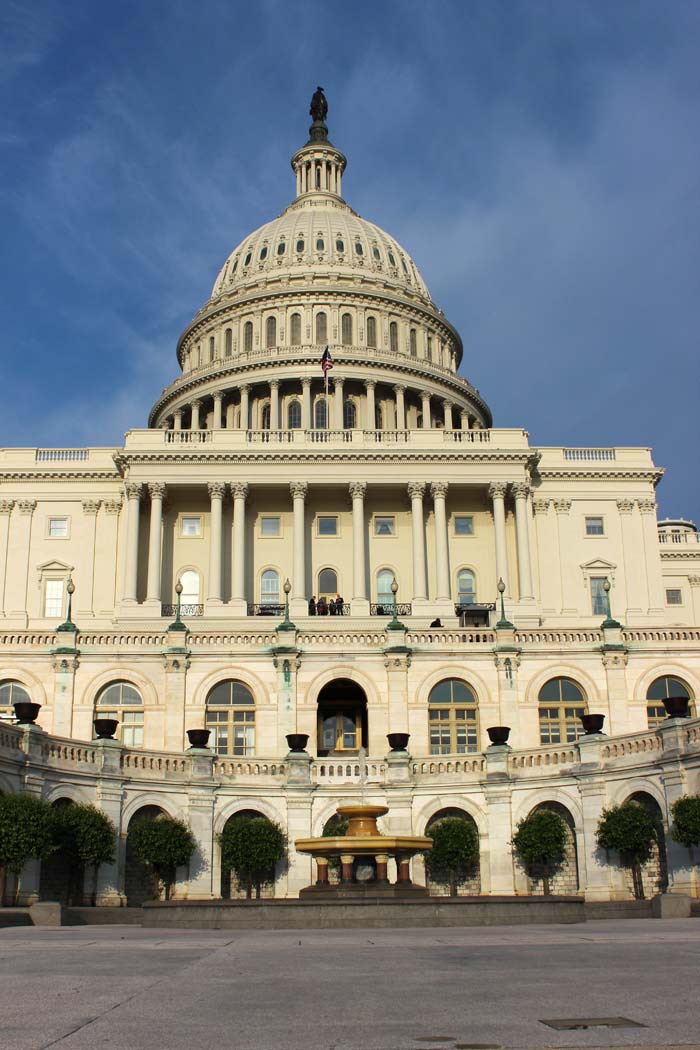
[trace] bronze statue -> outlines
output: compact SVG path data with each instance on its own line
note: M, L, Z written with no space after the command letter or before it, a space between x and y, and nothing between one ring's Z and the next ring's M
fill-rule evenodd
M328 112L328 104L324 94L324 89L320 86L318 86L312 97L309 112L314 122L324 122Z

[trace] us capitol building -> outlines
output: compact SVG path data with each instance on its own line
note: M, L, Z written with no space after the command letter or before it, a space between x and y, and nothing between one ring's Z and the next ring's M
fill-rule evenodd
M391 807L384 829L421 834L438 815L459 811L479 828L482 861L470 893L540 893L510 854L513 828L534 807L548 804L563 814L571 831L570 855L556 885L598 901L631 895L628 873L604 862L594 844L601 808L635 796L653 809L667 836L646 874L647 888L697 893L697 870L667 830L672 799L700 791L700 722L693 717L700 690L700 546L693 522L657 522L655 489L663 474L646 448L532 447L524 429L494 427L491 408L467 378L470 352L432 297L415 263L395 238L354 212L342 195L346 158L329 140L324 95L315 93L309 140L291 158L296 196L282 214L247 236L224 261L211 293L177 343L178 375L153 404L147 427L128 431L122 448L8 448L0 451L0 789L97 803L122 831L119 859L100 870L100 902L139 903L141 889L129 861L125 835L135 814L160 810L187 820L199 841L197 863L181 873L176 895L201 899L235 891L221 868L216 836L237 811L256 811L282 822L291 838L319 834L339 802L364 796ZM310 860L292 850L269 892L292 897L312 879ZM34 861L23 872L20 899L36 899L48 874ZM690 719L666 719L663 700L676 695L690 700ZM13 704L41 704L36 726L14 725ZM93 740L96 716L118 719L117 740ZM189 749L187 729L209 728L209 749ZM583 733L580 715L604 714L604 733ZM490 745L488 728L510 726L509 745ZM307 734L307 750L289 754L287 734ZM407 750L389 751L389 733L410 733Z

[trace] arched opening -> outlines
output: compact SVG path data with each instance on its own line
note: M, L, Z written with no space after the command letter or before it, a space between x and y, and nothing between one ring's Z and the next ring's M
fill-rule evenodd
M648 861L641 866L642 883L645 897L649 898L658 893L666 893L669 883L667 855L665 833L662 810L654 797L647 792L641 791L632 794L626 801L636 802L643 806L654 822L657 834L657 842L653 844L651 856ZM634 887L631 869L625 869L630 893L634 895Z
M460 607L472 605L476 602L476 585L474 572L468 569L463 569L459 571L457 580L458 588L457 600Z
M479 742L478 706L476 694L468 684L461 679L449 678L436 683L431 690L428 700L430 753L434 755L449 754L462 754L477 751Z
M225 356L230 357L232 353L232 330L228 327L225 332Z
M244 352L252 352L253 346L253 325L252 321L246 321L244 325Z
M287 427L289 430L300 429L302 421L302 414L301 405L299 401L295 399L288 403L287 418Z
M275 316L268 316L266 323L266 347L269 348L276 346L277 340L277 324Z
M390 349L393 353L398 351L398 326L396 321L391 321L389 327L389 339Z
M410 353L411 357L417 357L417 336L416 329L411 328L409 334L409 339Z
M233 871L226 869L221 863L220 894L222 899L246 899L246 887L239 884ZM225 828L237 820L244 818L265 818L265 814L253 809L245 809L235 813L226 821ZM275 872L271 871L268 881L263 882L261 889L261 898L274 898L274 890Z
M663 701L671 697L683 697L689 700L689 715L694 718L695 714L692 692L686 683L676 676L665 675L658 678L653 681L647 690L646 698L647 702L647 716L649 728L655 728L665 720L667 716Z
M271 407L269 401L261 407L261 430L270 430L271 422Z
M254 754L255 746L255 701L251 692L245 684L232 678L214 686L207 695L205 713L205 725L211 732L211 739L209 745L218 755L247 756Z
M368 347L376 348L377 344L376 324L376 320L374 316L368 316L366 322L367 344Z
M328 422L327 405L325 398L319 398L315 401L314 408L314 428L318 430L323 430L327 429Z
M431 816L427 823L423 834L427 834L427 831L440 821L447 818L455 818L464 820L471 825L478 834L478 829L476 823L470 814L458 807L446 807ZM457 894L462 895L480 894L481 888L480 859L476 864L474 870L464 879L457 881ZM446 896L450 894L449 882L435 880L426 872L426 885L431 895Z
M41 900L58 901L64 905L80 906L83 902L84 868L76 865L66 851L60 848L41 861L39 894ZM56 810L67 808L73 805L73 799L62 797L52 802L52 808Z
M333 755L344 756L358 753L359 749L367 747L367 700L365 692L360 686L348 679L341 678L328 683L321 691L318 698L318 729L317 750L319 757Z
M292 313L290 320L290 342L292 346L296 346L301 345L302 321L301 314L297 313Z
M316 344L325 344L327 341L327 315L323 310L316 315L315 323L316 329Z
M334 604L338 592L338 580L336 571L331 568L325 568L319 571L317 596L319 605L322 601L328 607L332 601Z
M279 573L273 569L268 569L263 572L261 576L261 583L260 604L266 606L274 606L276 610L280 605L280 582Z
M546 810L555 813L561 817L566 827L567 839L563 861L554 873L549 875L550 894L567 895L578 893L580 887L578 869L578 859L575 824L572 814L564 805L554 801L545 801L535 806L531 812ZM528 875L528 892L534 895L540 894L544 892L542 879L535 872L532 876Z
M146 866L134 853L130 846L129 831L137 821L146 820L154 820L165 812L161 808L155 805L148 805L142 807L134 813L129 822L127 833L125 857L125 869L124 884L128 907L140 907L146 900L152 900L156 898L153 876Z
M586 713L587 705L586 698L580 686L572 679L565 677L558 677L549 680L541 688L538 695L540 734L540 743L547 744L574 743L583 732L580 716Z
M119 722L119 734L121 742L127 747L143 747L144 719L143 700L138 690L128 681L116 681L105 686L97 696L95 706L95 717L113 719Z
M351 345L353 336L353 324L352 315L346 312L342 314L341 321L341 340L343 345Z
M343 423L344 429L355 429L357 425L357 409L354 401L350 399L345 399L343 407Z
M5 680L0 683L0 719L14 721L14 704L19 703L27 703L31 702L31 696L22 684L14 680Z
M180 582L183 589L180 596L181 610L182 615L197 615L200 599L200 578L199 573L195 570L185 570L179 577Z

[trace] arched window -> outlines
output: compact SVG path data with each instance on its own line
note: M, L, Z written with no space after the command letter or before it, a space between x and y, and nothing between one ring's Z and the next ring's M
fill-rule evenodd
M394 601L394 595L391 590L395 575L392 569L383 568L378 571L377 576L377 611L379 615L389 614L393 611Z
M286 249L286 242L281 240L277 247L277 255L282 257L285 253Z
M272 569L268 569L263 572L261 578L261 604L271 606L280 606L280 594L279 575L277 571Z
M276 346L277 340L277 329L276 318L273 316L269 316L266 321L266 347L272 347Z
M299 237L296 242L296 249L297 253L303 253L305 249L305 242L303 238Z
M296 346L301 345L302 320L300 313L292 313L290 320L290 341L291 345Z
M253 348L253 325L252 321L246 321L244 325L244 352L251 352Z
M213 362L215 355L215 340L213 336L210 336L209 341L209 360Z
M232 354L232 330L228 327L225 332L225 356L229 358Z
M339 236L336 240L336 248L337 252L341 254L344 253L345 249L344 241Z
M326 568L320 571L318 578L318 598L323 598L328 602L335 599L338 593L338 582L336 570L330 568Z
M692 693L688 686L680 679L674 676L662 676L653 681L649 687L646 694L647 704L647 716L649 728L654 728L664 721L667 716L663 701L671 697L685 697L691 702L691 714L695 714L692 710Z
M325 244L323 236L319 235L316 240L316 251L323 252L325 248Z
M342 314L341 321L341 340L343 345L351 345L353 337L353 327L351 314L346 312Z
M429 733L431 754L463 754L469 752L475 752L478 748L478 716L477 699L472 689L460 679L445 679L434 686L429 695Z
M261 430L270 430L271 414L271 410L269 402L263 405L261 409Z
M398 326L396 321L391 321L389 327L389 338L390 350L394 352L398 352Z
M22 703L31 702L31 697L25 687L15 680L5 680L0 683L0 719L12 719L14 716L13 704L17 703Z
M315 322L316 328L316 344L325 344L327 340L327 315L324 311L317 313Z
M458 603L460 606L467 605L473 605L476 601L476 589L474 573L470 570L466 569L462 569L458 574L457 585L458 583Z
M411 328L409 334L409 340L410 354L413 358L417 356L417 334L415 328Z
M586 698L580 686L570 678L560 677L549 680L540 690L538 697L539 707L540 741L544 744L574 743L582 732L580 716L586 713Z
M253 695L246 685L236 680L228 680L219 683L211 689L207 696L205 721L206 727L211 730L210 746L217 754L226 755L245 756L254 754L255 738L255 703Z
M118 720L120 724L120 740L127 747L143 747L143 733L144 723L143 700L138 690L131 683L124 681L116 681L104 687L97 696L95 716L102 718L110 718Z
M381 430L383 427L383 407L381 403L375 403L375 417L374 424L376 430Z
M368 347L377 347L376 324L376 320L374 316L368 316L366 322L367 344Z
M355 244L355 251L357 255L361 257L364 253L364 250L362 245L358 240Z
M252 252L248 251L245 257L244 262L244 267L246 267L250 264L252 257Z
M296 399L289 402L287 413L287 429L292 430L301 428L301 403Z
M357 424L357 412L355 402L349 399L345 399L343 407L343 425L345 429L355 429Z
M187 570L180 575L180 582L183 589L181 595L181 610L183 615L195 615L197 610L193 608L199 605L200 601L200 578L198 573L194 570Z
M432 362L433 359L432 336L428 335L426 343L426 357L429 362Z
M396 266L396 262L394 254L390 251L389 250L388 257L391 266L394 267Z
M327 428L327 406L325 398L318 398L315 403L314 408L314 425L315 429L322 430Z
M381 254L379 248L375 245L374 245L372 250L374 259L379 262L380 260L381 262Z
M268 250L267 246L263 246L260 251L259 255L259 259L261 262L263 261L267 258Z

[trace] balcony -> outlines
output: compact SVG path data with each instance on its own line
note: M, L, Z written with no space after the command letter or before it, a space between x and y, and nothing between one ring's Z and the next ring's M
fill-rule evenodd
M408 616L412 615L412 603L398 603L388 602L386 603L372 603L370 606L370 616L384 616L388 617L399 616Z
M204 616L204 604L181 603L180 608L180 614L181 618L200 617ZM175 616L177 613L177 603L163 603L161 606L161 616L166 617Z

